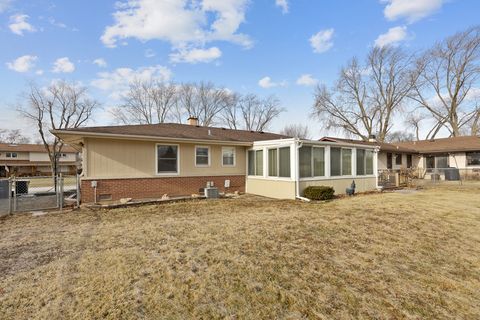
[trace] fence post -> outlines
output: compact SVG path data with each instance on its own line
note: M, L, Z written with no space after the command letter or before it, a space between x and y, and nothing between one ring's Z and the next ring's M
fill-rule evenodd
M10 214L14 213L12 211L12 187L13 183L11 178L9 178L8 181L8 196L9 210L9 214Z
M63 210L64 194L64 192L63 177L61 173L59 176L59 185L60 203L60 212L64 211Z
M81 195L80 190L80 176L78 173L76 176L76 200L77 208L80 208Z
M15 178L14 177L12 181L13 189L13 212L16 212L17 210L17 183Z

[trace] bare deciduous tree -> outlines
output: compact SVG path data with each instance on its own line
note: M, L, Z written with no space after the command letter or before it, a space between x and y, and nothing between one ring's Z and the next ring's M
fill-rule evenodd
M427 117L423 114L418 112L412 112L407 115L407 116L404 122L408 126L412 127L415 131L415 140L420 140L420 136L421 122Z
M329 90L325 85L318 86L315 93L315 99L313 114L323 121L326 129L340 130L350 135L356 136L366 141L370 135L375 134L379 141L384 141L392 126L391 120L394 114L401 108L410 92L412 84L411 78L412 74L409 68L412 58L404 53L401 49L392 47L372 48L363 67L354 57L341 71L336 86Z
M415 136L413 133L405 131L393 131L388 134L385 140L385 142L392 143L396 142L400 142L415 141Z
M87 93L87 89L72 83L68 83L64 81L60 81L52 84L48 87L44 89L32 84L29 91L26 96L25 105L19 109L20 113L28 119L34 122L37 127L38 131L49 157L52 169L52 175L55 176L58 172L58 162L64 143L56 137L50 134L50 130L76 128L81 126L87 122L98 105L96 101L89 98Z
M307 125L297 124L291 124L287 125L282 129L280 133L287 136L296 138L301 139L310 139L310 134L309 129Z
M433 138L442 128L446 128L452 137L462 135L462 128L470 124L473 135L478 129L479 105L472 95L475 95L475 87L478 83L480 72L480 27L477 26L456 34L435 45L432 49L424 53L417 61L417 76L413 84L414 90L410 97L429 113L436 122L428 137Z
M282 113L284 109L280 107L280 101L273 96L263 99L254 94L248 94L240 97L236 96L230 105L223 111L223 120L229 128L236 129L241 129L253 131L264 131L271 125L272 121Z
M178 122L190 116L198 118L200 125L207 126L213 125L219 121L220 115L234 100L234 94L223 88L215 87L211 82L202 82L198 83L181 84L178 94L178 103L175 112L174 117Z
M122 105L113 109L112 114L118 123L129 124L145 124L164 123L167 119L176 102L177 94L175 85L149 80L136 80L131 83L128 91L124 97Z
M31 142L30 138L26 137L28 136L23 135L20 129L14 129L8 130L4 129L0 129L0 143L19 144L27 144Z

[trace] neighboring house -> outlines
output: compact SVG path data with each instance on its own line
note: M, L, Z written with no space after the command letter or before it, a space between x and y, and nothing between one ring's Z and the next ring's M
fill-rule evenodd
M335 141L343 143L347 142L351 143L375 146L379 149L378 160L378 170L384 170L416 169L420 178L430 177L429 173L436 173L440 175L440 179L445 179L445 172L452 168L458 169L461 176L480 176L480 136L463 136L458 137L442 138L410 142L392 143L382 143L372 140L366 142L348 139L326 137L321 139L323 141Z
M327 141L345 143L349 143L373 146L378 148L379 151L378 156L378 165L377 163L378 170L395 170L418 167L421 161L421 157L417 150L407 145L403 146L399 144L385 143L379 142L374 139L370 139L369 141L365 141L332 137L325 137L319 140L322 141Z
M45 149L44 145L32 144L6 144L0 143L0 177L19 176L44 176L52 174L50 162L48 154ZM59 161L59 172L67 174L75 174L78 162L78 152L71 147L65 146L62 151Z
M459 137L443 138L410 142L397 143L398 146L416 150L420 156L420 160L418 164L418 168L431 169L458 168L467 171L477 170L480 169L480 136L463 136Z
M296 139L271 133L198 126L196 118L191 118L188 125L179 124L132 125L122 126L92 127L51 131L69 145L82 148L83 170L81 181L82 202L90 202L128 198L158 198L165 194L172 196L197 194L208 184L212 184L224 192L237 191L284 199L293 199L303 195L303 190L310 185L332 185L338 194L344 193L346 188L355 180L358 191L374 190L376 186L377 158L374 146L349 143L337 143Z

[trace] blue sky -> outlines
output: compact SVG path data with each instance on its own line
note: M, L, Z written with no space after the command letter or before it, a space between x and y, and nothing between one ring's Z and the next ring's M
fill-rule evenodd
M309 123L313 135L317 137L323 134L320 123L312 124L309 115L313 101L313 90L316 83L333 84L341 66L354 56L362 59L373 45L391 44L401 46L412 52L426 48L449 35L479 23L480 0L265 0L259 1L237 0L199 0L193 1L135 0L128 3L112 1L46 1L0 0L0 71L0 128L21 128L28 134L35 133L29 124L14 111L30 81L43 86L56 79L77 81L89 87L90 93L103 104L104 110L97 112L92 123L98 125L112 124L107 109L119 103L118 96L132 78L139 76L149 76L178 82L209 81L242 93L253 92L261 96L276 95L287 110L272 126L272 130L278 130L288 123Z

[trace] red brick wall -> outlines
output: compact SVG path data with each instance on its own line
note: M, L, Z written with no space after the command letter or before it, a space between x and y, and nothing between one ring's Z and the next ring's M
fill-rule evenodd
M222 192L245 192L245 176L241 175L237 176L211 176L189 177L169 177L122 179L103 179L97 180L97 200L102 195L111 195L111 200L118 200L122 198L144 199L151 198L160 198L165 194L172 196L185 196L199 193L199 189L206 186L207 181L213 181L215 186ZM91 187L91 180L81 180L81 195L83 203L90 203L94 202L94 188ZM224 188L225 180L230 180L230 188Z

